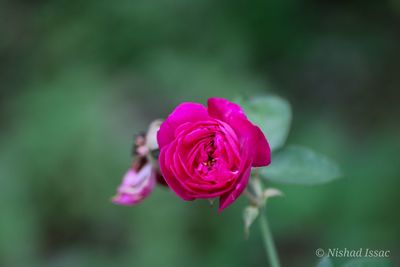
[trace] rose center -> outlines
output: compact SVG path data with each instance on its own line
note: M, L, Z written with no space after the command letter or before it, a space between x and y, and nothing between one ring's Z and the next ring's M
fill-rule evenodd
M203 174L207 174L212 170L215 165L217 161L215 154L216 149L214 140L211 140L207 145L206 144L202 153L201 152L202 156L200 156L200 161L197 169Z
M211 170L215 163L216 163L216 159L214 157L215 148L214 144L214 140L213 140L207 145L206 152L207 156L207 160L202 163L204 164L202 165L207 166L208 170Z

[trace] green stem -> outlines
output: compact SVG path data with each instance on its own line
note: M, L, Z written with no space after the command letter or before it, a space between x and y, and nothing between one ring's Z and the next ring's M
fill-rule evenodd
M268 257L270 267L280 267L280 264L276 249L273 238L267 219L265 211L265 208L261 208L260 220L260 226L262 233L263 238L266 252Z

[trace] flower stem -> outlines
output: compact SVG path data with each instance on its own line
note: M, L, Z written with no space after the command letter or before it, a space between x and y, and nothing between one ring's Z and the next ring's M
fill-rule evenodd
M260 220L260 226L262 233L263 238L266 252L268 257L270 267L280 267L280 264L273 238L272 233L269 226L266 215L265 208L261 208Z

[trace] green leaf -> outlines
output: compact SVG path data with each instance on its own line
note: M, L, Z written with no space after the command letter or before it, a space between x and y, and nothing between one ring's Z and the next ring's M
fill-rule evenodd
M261 96L259 97L255 97L248 100L238 100L237 102L241 105L250 121L261 128L269 143L272 151L277 149L283 146L288 135L292 116L290 104L285 100L276 96Z
M323 257L318 263L316 267L333 267L333 264L331 260L329 260L331 259L327 257Z
M368 259L362 258L364 259L354 259L349 261L342 266L343 267L392 267L393 265L389 260L385 259Z
M299 146L292 146L283 149L272 156L272 161L271 165L265 168L261 168L259 173L263 177L271 181L290 184L309 185L326 183L331 181L340 177L341 174L338 165L327 157L312 150L311 149Z

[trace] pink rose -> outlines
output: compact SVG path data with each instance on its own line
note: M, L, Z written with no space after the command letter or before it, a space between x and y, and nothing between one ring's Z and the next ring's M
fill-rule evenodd
M208 103L208 108L196 103L183 103L178 106L161 125L157 135L157 139L160 150L159 163L162 174L169 187L180 197L185 200L219 198L219 211L223 210L236 200L247 186L252 167L267 166L270 162L270 150L268 142L260 129L249 121L239 105L232 103L227 100L219 98L209 98Z

